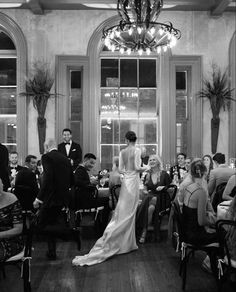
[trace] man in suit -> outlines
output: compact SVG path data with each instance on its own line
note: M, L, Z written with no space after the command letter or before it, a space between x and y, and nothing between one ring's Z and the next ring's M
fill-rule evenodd
M172 181L174 180L176 182L181 183L183 179L185 173L187 172L185 160L186 160L186 154L184 153L178 153L177 156L177 164L171 167L170 170L170 177Z
M33 210L33 203L37 195L39 190L38 186L35 172L37 167L37 157L33 155L28 155L25 159L25 167L22 167L16 175L15 182L15 190L14 192L21 204L23 209L26 210Z
M77 209L88 209L97 207L104 206L102 218L102 224L101 228L103 233L108 223L109 215L110 211L109 204L109 197L102 197L94 196L95 192L97 191L96 186L98 182L97 178L93 176L89 176L89 172L93 169L96 163L96 156L91 153L86 153L84 157L82 164L79 165L74 173L74 180L76 196L76 203Z
M9 160L8 173L11 185L11 187L14 187L15 183L16 174L22 169L23 169L23 166L19 165L18 162L18 153L15 151L11 151L9 155Z
M69 190L72 185L73 181L73 174L71 165L69 161L65 156L58 152L56 147L56 143L53 139L49 139L45 144L45 152L47 153L42 156L43 173L42 184L39 192L37 197L34 202L34 207L37 208L41 205L38 216L38 224L37 228L48 236L48 248L47 257L52 260L56 260L56 245L55 236L51 233L50 237L50 232L54 232L59 225L61 221L62 217L62 208L67 205L67 201L69 196Z
M78 166L82 159L82 151L80 145L72 141L72 131L69 129L67 128L62 130L64 131L62 132L63 136L63 142L58 145L58 151L68 158L70 160L73 170L75 170L77 166Z
M3 190L6 191L7 191L10 186L10 182L8 174L8 164L9 158L8 149L4 145L0 143L0 177L2 181L3 185Z
M210 172L210 176L208 184L208 190L209 194L213 200L214 195L217 187L221 184L223 183L227 183L227 182L231 176L235 173L235 170L231 168L226 164L225 163L225 155L221 153L216 153L212 158L215 165L215 168Z

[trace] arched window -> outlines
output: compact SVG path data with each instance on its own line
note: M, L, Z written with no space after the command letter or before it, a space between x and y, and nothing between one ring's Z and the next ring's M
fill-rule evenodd
M11 39L7 34L0 30L0 141L7 146L9 151L16 150L16 128L17 130L16 121L16 116L17 111L16 100L17 92L16 94L17 84L16 76L17 68L17 57L15 45Z
M20 92L25 92L25 78L27 75L26 65L27 55L27 47L25 38L20 28L16 22L8 16L0 12L0 58L2 63L0 65L0 75L2 75L0 87L1 92L0 95L1 104L0 121L1 125L0 134L0 141L8 146L9 151L17 147L17 151L19 154L20 163L24 159L28 152L27 149L28 144L27 135L27 108L26 97L19 97Z

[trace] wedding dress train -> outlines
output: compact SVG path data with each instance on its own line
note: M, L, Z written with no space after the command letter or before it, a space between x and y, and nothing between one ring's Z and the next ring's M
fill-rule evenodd
M125 168L124 177L122 183L118 202L110 222L104 232L103 236L99 238L88 254L81 256L77 256L73 259L72 264L77 266L92 265L100 263L116 254L121 254L129 252L138 248L136 243L135 230L135 216L139 198L139 172L136 170L140 169L141 162L139 149L135 148L132 156L132 151L130 151L131 155L129 155L127 164L124 162L124 158L120 154L120 166Z

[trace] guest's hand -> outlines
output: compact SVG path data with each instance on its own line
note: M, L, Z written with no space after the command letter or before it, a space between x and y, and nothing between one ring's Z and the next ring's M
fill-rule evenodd
M161 191L166 187L164 186L158 186L156 189L156 191Z
M90 179L90 183L94 185L98 184L98 180L97 177L93 176L91 176Z
M36 209L38 209L42 203L41 201L36 198L33 203L33 207Z

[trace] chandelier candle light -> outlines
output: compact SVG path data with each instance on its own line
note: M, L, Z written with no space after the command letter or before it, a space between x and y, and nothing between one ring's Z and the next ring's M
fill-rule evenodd
M113 52L118 51L122 54L127 53L128 55L132 52L138 52L139 56L145 53L149 55L153 52L161 53L162 49L165 53L169 47L173 47L181 36L180 30L174 28L171 22L159 23L157 20L163 6L163 0L118 0L117 5L117 10L121 19L119 24L103 29L103 40L107 48Z

